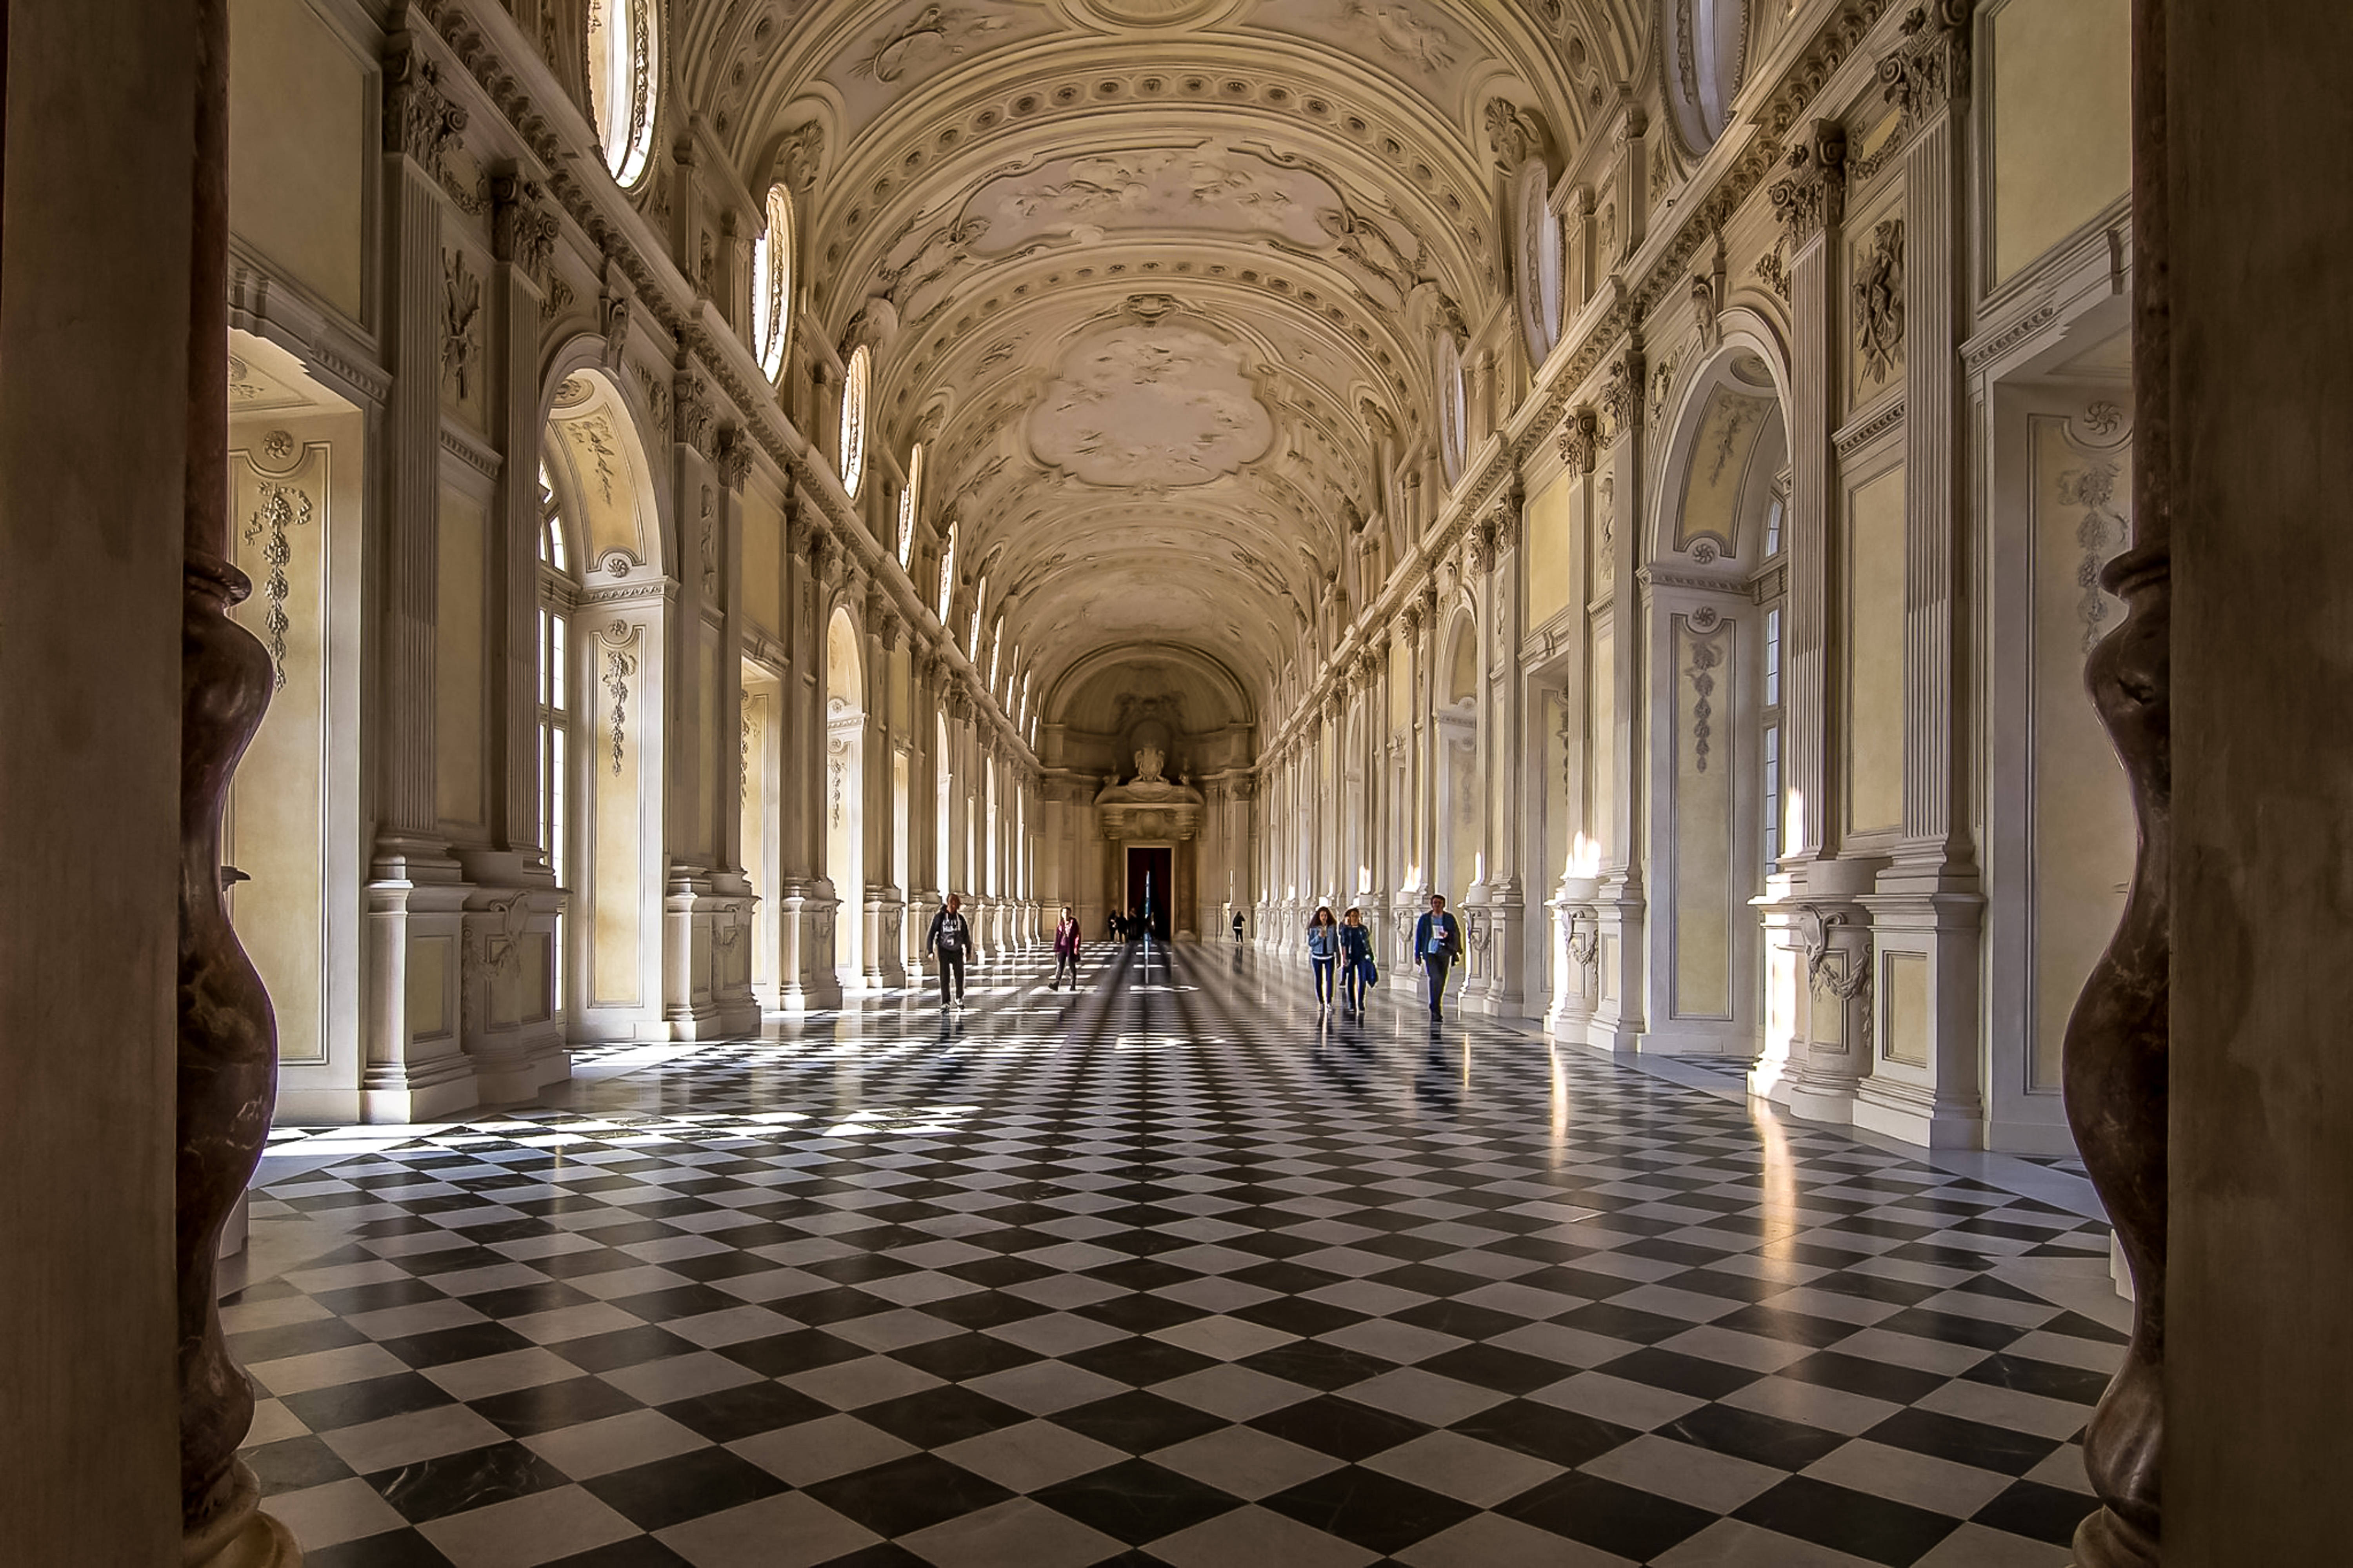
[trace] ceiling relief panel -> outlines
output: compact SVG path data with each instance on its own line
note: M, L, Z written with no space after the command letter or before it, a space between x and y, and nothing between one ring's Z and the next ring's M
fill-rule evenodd
M1258 398L1240 351L1195 328L1174 322L1134 322L1095 333L1074 344L1025 425L1031 449L1040 460L1096 486L1163 489L1203 484L1230 474L1267 452L1273 439L1273 417Z
M972 248L981 256L999 256L1041 241L1097 242L1112 234L1210 234L1278 237L1304 247L1328 244L1323 216L1345 205L1326 180L1305 169L1280 167L1258 153L1202 142L1114 150L1052 160L1030 170L1007 175L984 184L964 209L965 219L985 226Z
M869 123L913 89L985 50L1059 32L1062 24L1045 5L1010 0L911 0L885 9L857 29L820 74L843 104L845 123L853 131Z
M1485 65L1491 57L1483 44L1460 24L1444 17L1441 7L1409 0L1263 0L1250 20L1252 25L1310 40L1324 47L1339 47L1417 87L1435 100L1450 105L1458 100L1470 74Z

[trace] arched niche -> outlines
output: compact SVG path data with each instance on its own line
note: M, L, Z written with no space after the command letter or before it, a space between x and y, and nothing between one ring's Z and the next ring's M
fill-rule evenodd
M1642 941L1649 946L1647 1018L1661 1049L1695 1055L1754 1056L1762 1028L1764 942L1753 901L1764 889L1767 804L1778 790L1778 661L1781 641L1778 579L1764 571L1779 547L1788 466L1783 363L1771 341L1743 323L1694 370L1670 416L1644 559L1653 570L1641 635L1650 679L1644 684L1644 822L1651 905Z
M824 811L827 877L833 884L838 903L834 945L837 973L846 986L860 983L866 889L863 849L864 767L866 718L865 677L859 629L846 607L836 606L828 622L825 647L827 763Z
M574 523L579 570L587 580L663 574L670 563L659 488L638 416L619 382L596 364L559 363L544 396L544 461ZM589 353L601 355L603 340L588 339Z
M1483 874L1482 795L1480 786L1477 688L1479 628L1476 618L1467 607L1457 613L1440 646L1446 650L1440 669L1440 700L1435 712L1438 831L1430 889L1458 902L1469 886Z
M542 660L560 657L565 666L563 795L561 844L547 846L570 895L563 928L568 1035L583 1041L640 1038L663 1026L662 902L667 869L665 830L667 615L665 529L653 463L625 386L603 368L603 340L583 337L560 350L543 386L541 461L564 542L564 568L541 570L541 609L564 626L561 637L543 640Z

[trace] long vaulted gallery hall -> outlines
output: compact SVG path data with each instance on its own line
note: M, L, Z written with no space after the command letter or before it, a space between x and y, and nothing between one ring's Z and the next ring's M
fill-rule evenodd
M2327 1568L2351 1562L2341 1495L2353 1456L2353 13L2328 0L0 0L0 1563L66 1568Z

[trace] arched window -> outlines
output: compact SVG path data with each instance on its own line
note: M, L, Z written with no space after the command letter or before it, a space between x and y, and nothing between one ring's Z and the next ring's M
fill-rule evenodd
M653 142L660 65L659 49L661 29L657 0L603 0L588 6L587 40L592 120L612 175L624 187L635 186L647 172Z
M770 186L765 204L765 227L754 242L752 262L751 326L754 350L763 371L773 384L780 378L785 365L790 315L795 237L791 198L788 187L781 182Z
M1000 660L1003 646L1004 619L1001 614L994 624L991 636L987 682L992 698L1002 700L998 681Z
M853 497L858 494L864 474L871 355L868 346L861 343L851 354L845 374L840 418L838 469L846 490Z
M539 839L557 887L568 887L567 821L569 725L568 615L576 589L568 563L570 550L563 511L544 464L538 474L543 522L540 533L536 697ZM556 972L550 977L556 1006L561 1009L565 994L563 969L565 949L559 915L558 936L552 948Z
M952 608L957 540L957 527L952 521L948 526L942 553L938 595L938 615L943 626L946 626Z
M967 637L965 640L967 657L976 664L980 654L980 638L985 606L987 602L987 577L984 574L977 584Z
M913 445L911 451L906 483L901 493L898 524L898 558L903 570L911 564L915 524L919 507L923 462L923 446L920 442Z

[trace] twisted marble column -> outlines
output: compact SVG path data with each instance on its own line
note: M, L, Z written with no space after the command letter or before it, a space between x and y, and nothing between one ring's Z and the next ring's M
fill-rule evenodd
M282 1525L259 1510L259 1483L236 1454L251 1424L252 1386L226 1345L216 1302L216 1265L222 1230L254 1171L269 1129L276 1088L277 1042L269 995L231 927L223 889L220 841L223 811L235 770L261 721L273 684L269 651L227 614L251 585L229 563L227 382L227 40L226 0L196 0L198 43L182 671L181 852L178 898L176 1231L183 1562L189 1568L261 1568L300 1563L301 1554Z
M2159 1559L2166 1279L2170 955L2170 356L2163 0L2136 0L2133 24L2135 492L2133 548L2108 565L2102 584L2126 600L2127 616L2086 661L2086 685L2127 773L2139 833L2131 891L2116 935L2089 977L2065 1032L2063 1077L2069 1121L2090 1176L2109 1214L2136 1285L2134 1329L2126 1357L2085 1432L2085 1469L2103 1507L2078 1528L2073 1548L2082 1568L2153 1568Z

